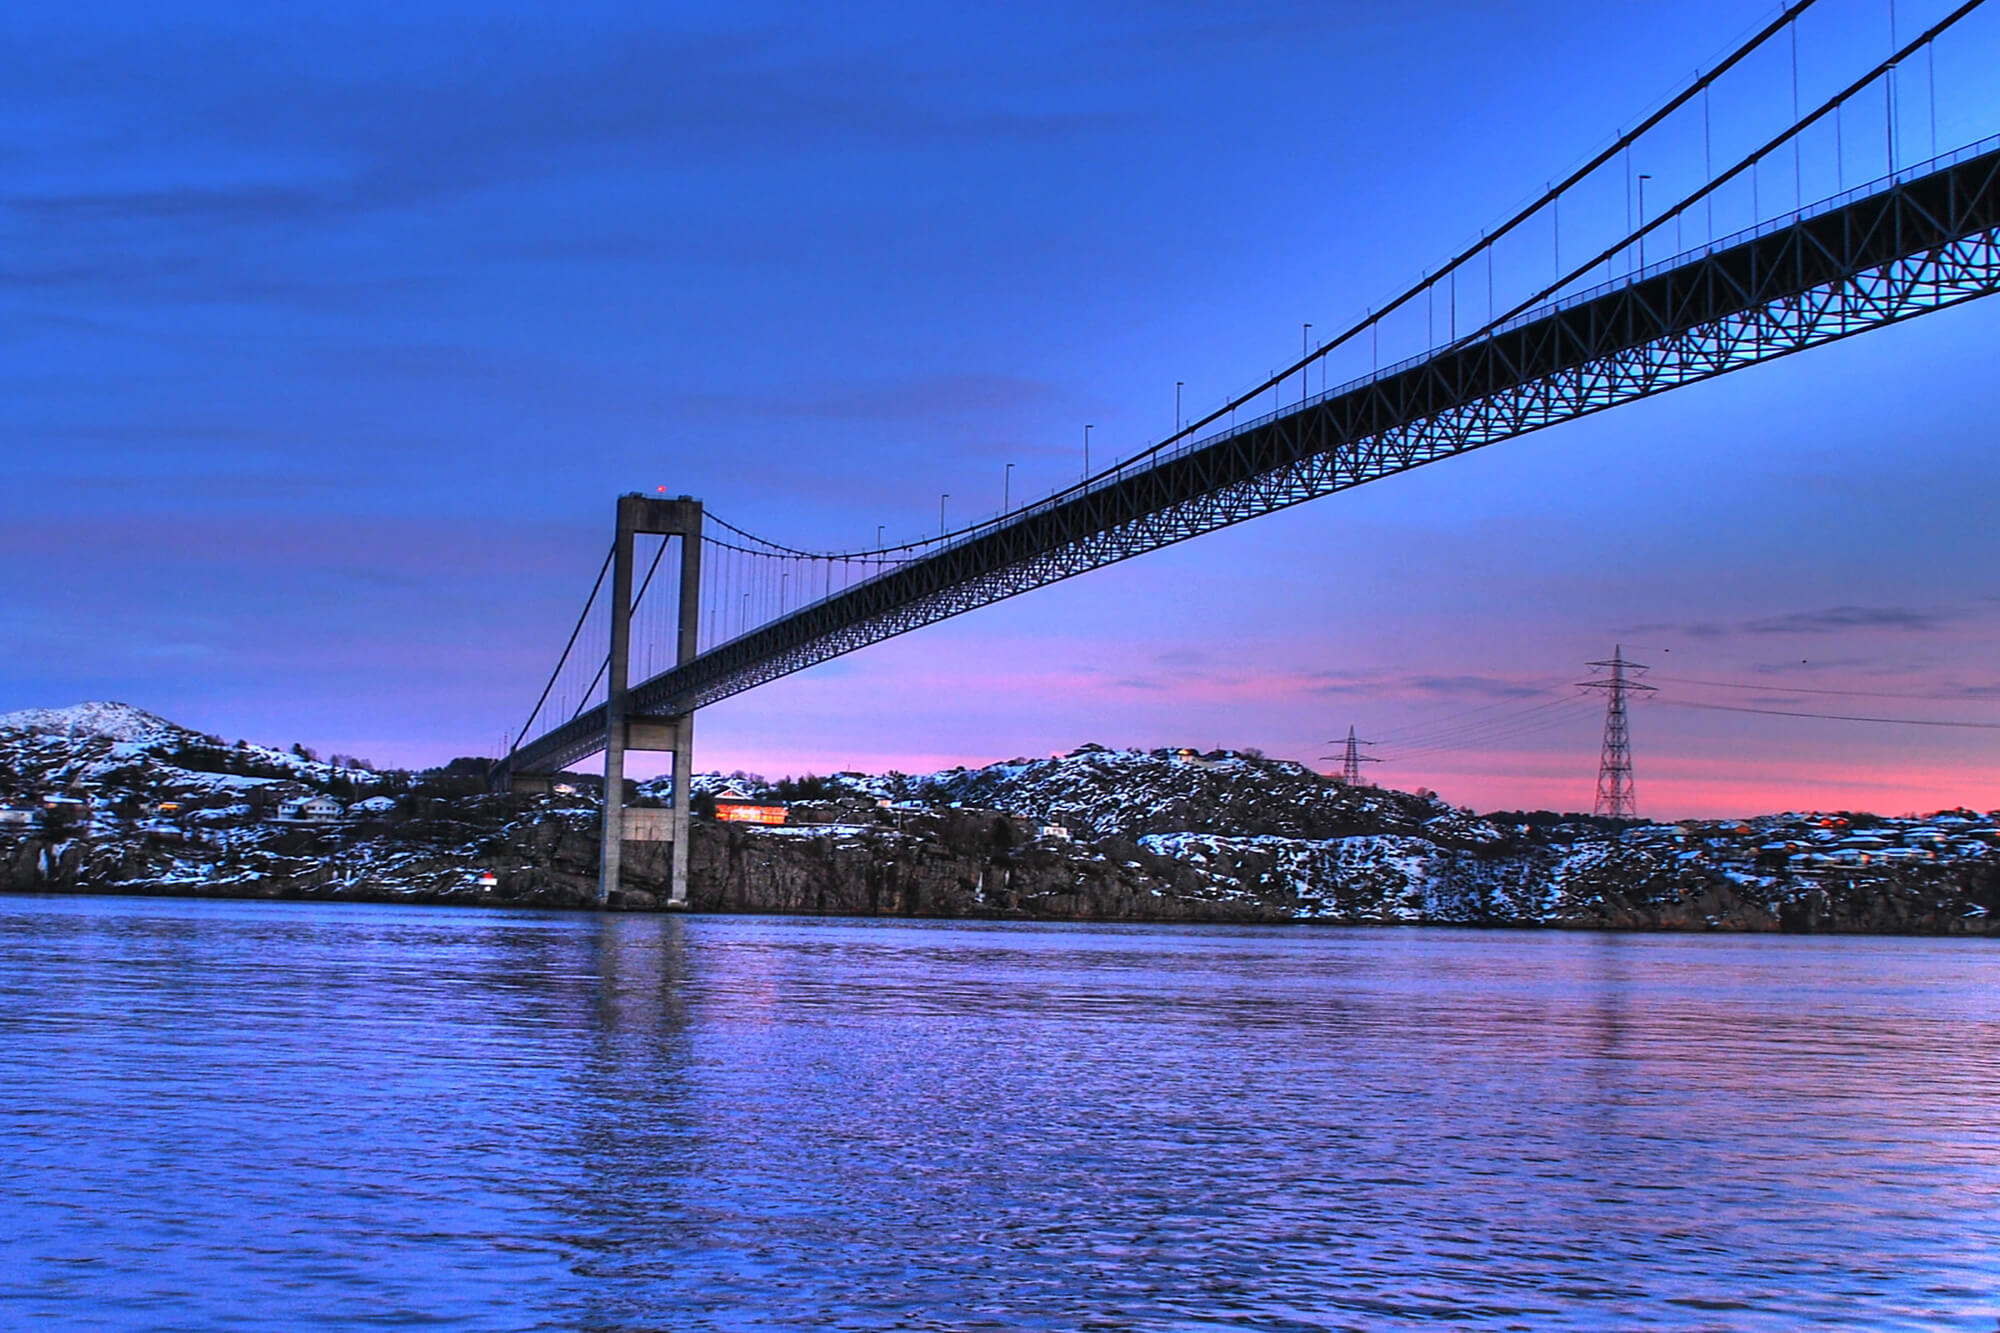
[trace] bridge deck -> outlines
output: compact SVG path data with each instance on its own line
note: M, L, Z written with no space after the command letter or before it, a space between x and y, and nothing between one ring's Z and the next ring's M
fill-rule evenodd
M1989 142L1763 226L1755 232L1525 315L1477 341L1436 351L1111 476L1078 493L1018 512L927 555L770 622L632 687L634 713L682 713L926 624L1237 522L1533 430L1993 292L2000 287L2000 150ZM548 771L574 763L604 746L606 722L602 704L520 748L511 760L516 771Z

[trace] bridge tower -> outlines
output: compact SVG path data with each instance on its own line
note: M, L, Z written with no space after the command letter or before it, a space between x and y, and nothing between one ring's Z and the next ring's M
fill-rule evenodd
M620 883L626 827L624 761L627 750L672 752L673 802L668 821L671 844L671 904L685 906L687 899L693 734L693 710L675 715L640 715L631 710L629 692L632 600L636 537L644 534L680 541L675 665L693 660L698 649L703 506L688 495L669 500L632 493L619 497L613 562L607 685L604 790L598 903L603 905Z

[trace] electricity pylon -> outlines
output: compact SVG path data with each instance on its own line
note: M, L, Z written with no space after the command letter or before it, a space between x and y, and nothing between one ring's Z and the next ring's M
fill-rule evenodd
M1342 764L1341 781L1348 786L1362 786L1361 765L1365 763L1380 763L1381 759L1361 753L1360 747L1375 744L1371 741L1357 739L1355 728L1351 725L1340 757ZM1334 755L1325 755L1322 759L1333 759ZM1343 744L1336 740L1328 744Z
M1593 813L1603 817L1636 819L1636 799L1627 712L1627 695L1632 692L1654 692L1656 688L1636 679L1648 668L1622 658L1622 645L1615 648L1613 659L1588 663L1589 667L1609 670L1610 675L1578 683L1580 688L1605 690L1607 697L1606 722Z

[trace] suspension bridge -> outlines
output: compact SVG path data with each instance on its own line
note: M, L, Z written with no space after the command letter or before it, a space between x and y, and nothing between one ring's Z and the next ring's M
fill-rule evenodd
M1440 268L1330 340L1165 439L1048 496L931 539L818 552L751 535L687 496L627 495L617 500L615 537L556 666L494 776L499 785L529 789L601 750L606 774L599 898L616 888L627 838L671 842L674 901L685 901L694 714L700 709L813 665L952 616L1236 523L1541 429L1975 299L2000 289L2000 135L1938 150L1937 45L1981 4L1960 3L1807 106L1801 100L1797 29L1818 0L1798 0L1639 123ZM1726 163L1714 160L1713 89L1782 50L1791 39L1791 112ZM622 797L627 750L671 751L674 800L669 811L627 811ZM1402 328L1417 342L1417 352L1381 365L1381 338ZM1679 172L1671 205L1645 214L1645 186ZM1626 216L1601 206L1605 179L1625 185ZM1367 368L1328 387L1332 366L1351 364L1366 347ZM1809 198L1807 163L1834 188Z

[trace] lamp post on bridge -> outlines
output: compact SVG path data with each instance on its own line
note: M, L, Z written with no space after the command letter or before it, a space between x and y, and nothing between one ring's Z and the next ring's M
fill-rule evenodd
M940 497L940 542L944 539L946 531L946 501L950 498L948 493L942 493Z
M1302 327L1301 404L1305 403L1309 390L1309 367L1304 363L1310 358L1310 348L1309 337L1312 326L1311 322L1305 322Z
M1090 433L1094 426L1087 423L1084 427L1083 446L1083 480L1087 482L1090 475Z
M1017 464L1010 462L1005 465L1003 476L1003 503L1002 514L1004 515L1011 510L1011 473Z
M1653 177L1647 173L1640 173L1637 178L1638 185L1639 267L1643 274L1645 266L1645 225L1646 217L1644 193L1645 183Z

